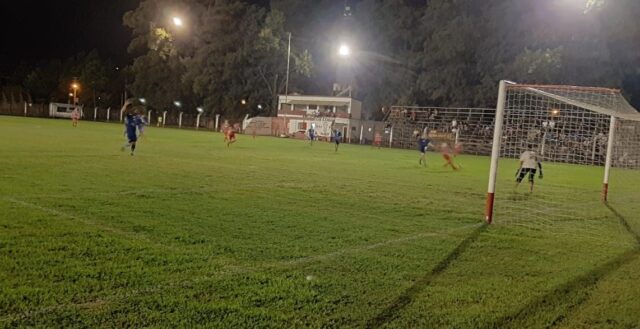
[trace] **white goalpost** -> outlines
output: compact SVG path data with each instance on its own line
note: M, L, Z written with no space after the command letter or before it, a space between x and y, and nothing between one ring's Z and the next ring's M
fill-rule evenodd
M619 90L605 88L550 85L530 85L501 81L493 126L493 137L485 217L487 224L496 221L514 223L539 228L543 226L558 226L568 222L594 225L607 214L600 201L618 202L621 207L640 202L640 114L624 99ZM529 173L525 179L518 169L521 155L526 152L527 156L534 154L541 163L545 174L543 180ZM513 175L522 179L520 184Z

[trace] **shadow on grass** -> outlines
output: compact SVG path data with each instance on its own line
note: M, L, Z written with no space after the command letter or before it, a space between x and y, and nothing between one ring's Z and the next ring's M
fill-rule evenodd
M559 286L552 291L536 299L520 308L519 310L509 315L503 317L494 322L486 324L484 328L521 328L535 326L543 326L547 328L558 325L563 322L570 313L590 298L590 293L595 285L602 279L640 256L640 235L633 230L626 219L609 204L605 204L612 212L627 231L636 240L637 245L632 249L580 276L564 284ZM549 318L546 323L528 323L528 321L535 321L536 318L541 318L554 312L558 313L553 318Z
M633 230L627 220L612 206L608 203L605 203L605 206L611 211L621 224L631 236L633 236L639 246L640 246L640 236L637 232L633 231Z
M387 307L375 317L368 321L365 328L378 328L395 319L400 311L412 302L416 296L451 265L479 236L489 226L485 224L476 229L454 249L439 263L433 269L433 270L423 277L418 279L413 285L406 290Z

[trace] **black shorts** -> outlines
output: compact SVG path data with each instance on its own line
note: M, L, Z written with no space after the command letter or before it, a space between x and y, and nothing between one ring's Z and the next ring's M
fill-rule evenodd
M534 180L535 175L537 171L536 169L530 168L521 168L521 169L517 178L517 182L520 183L524 178L528 173L529 175L529 179L528 177L529 182L533 182Z
M336 145L339 145L340 143L340 139L335 139L334 141Z

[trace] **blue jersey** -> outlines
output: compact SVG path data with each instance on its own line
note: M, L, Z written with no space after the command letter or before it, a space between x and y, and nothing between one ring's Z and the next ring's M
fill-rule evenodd
M125 120L126 133L129 140L133 141L137 140L137 127L138 125L134 117L130 116L127 116Z
M425 138L420 138L418 142L419 150L421 153L425 153L427 147L429 143L429 140Z

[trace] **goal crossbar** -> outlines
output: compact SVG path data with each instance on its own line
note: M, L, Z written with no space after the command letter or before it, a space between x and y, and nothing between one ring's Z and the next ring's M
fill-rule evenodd
M579 101L548 92L538 89L545 86L535 85L520 85L516 86L511 86L508 88L518 88L525 89L560 102L572 105L576 107L581 108L609 116L614 116L623 119L638 121L640 121L640 114L627 103L622 105L627 105L621 108L624 109L613 110L604 108L600 106ZM613 97L615 91L619 93L619 90L594 87L573 87L567 89L575 90L578 89L582 91L604 92L612 92ZM562 86L548 86L555 89L559 89Z

